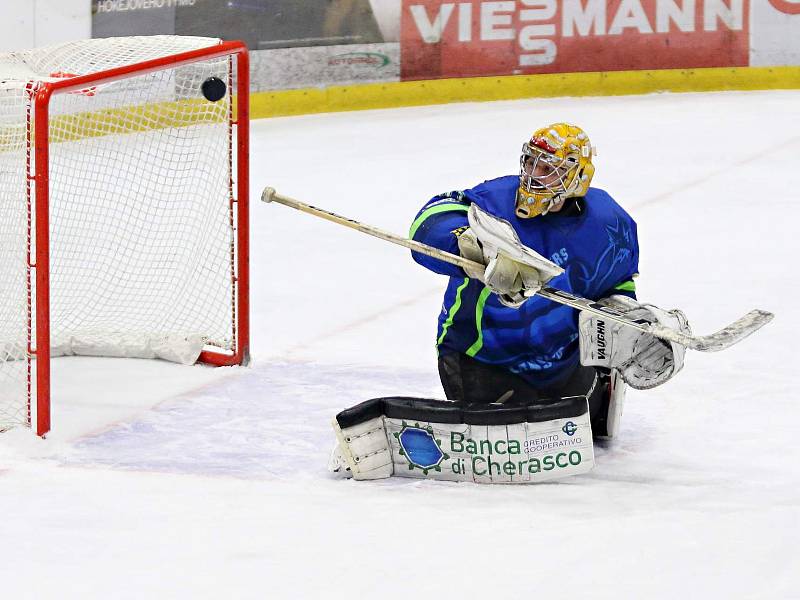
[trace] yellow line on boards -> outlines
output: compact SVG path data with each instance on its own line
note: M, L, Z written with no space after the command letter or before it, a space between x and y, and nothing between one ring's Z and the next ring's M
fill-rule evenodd
M439 104L454 102L483 101L546 97L636 95L657 92L693 92L737 90L800 89L800 66L780 67L731 67L688 69L497 76L381 83L291 90L251 92L251 117L255 118Z

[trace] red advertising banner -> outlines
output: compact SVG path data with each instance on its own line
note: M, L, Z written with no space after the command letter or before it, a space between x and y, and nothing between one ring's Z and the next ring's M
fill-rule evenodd
M749 0L518 0L445 2L441 0L403 0L401 23L401 78L406 80L491 75L736 66L747 66L749 59Z

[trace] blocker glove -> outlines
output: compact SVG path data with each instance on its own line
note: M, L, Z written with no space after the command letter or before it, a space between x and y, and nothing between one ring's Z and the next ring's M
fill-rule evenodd
M601 316L581 310L579 318L580 363L586 366L597 366L616 369L625 382L635 389L648 389L658 386L670 379L682 369L684 363L685 347L674 342L667 341ZM667 311L650 304L642 304L626 296L615 295L600 301L600 303L623 312L628 318L645 320L651 323L658 323L691 335L691 329L684 313L677 309Z

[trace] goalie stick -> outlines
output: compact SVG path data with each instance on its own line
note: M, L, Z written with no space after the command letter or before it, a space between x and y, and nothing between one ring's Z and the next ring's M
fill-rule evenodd
M686 334L673 329L639 319L631 319L618 310L546 285L534 293L554 302L598 315L650 334L661 339L674 342L695 350L706 352L714 352L723 350L739 342L759 329L773 319L774 314L761 310L753 310L717 332L703 336ZM261 199L266 203L275 202L405 247L414 251L464 268L485 269L484 265L427 245L333 213L280 194L273 187L267 187L263 190Z

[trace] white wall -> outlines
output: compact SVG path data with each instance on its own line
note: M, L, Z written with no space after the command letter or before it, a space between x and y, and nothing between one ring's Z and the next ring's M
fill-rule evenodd
M85 39L91 37L91 0L0 0L0 52L24 49L79 39Z
M800 0L751 0L750 52L750 66L800 65Z
M383 36L385 42L400 42L400 27L402 4L402 0L370 0L371 7L376 20Z

